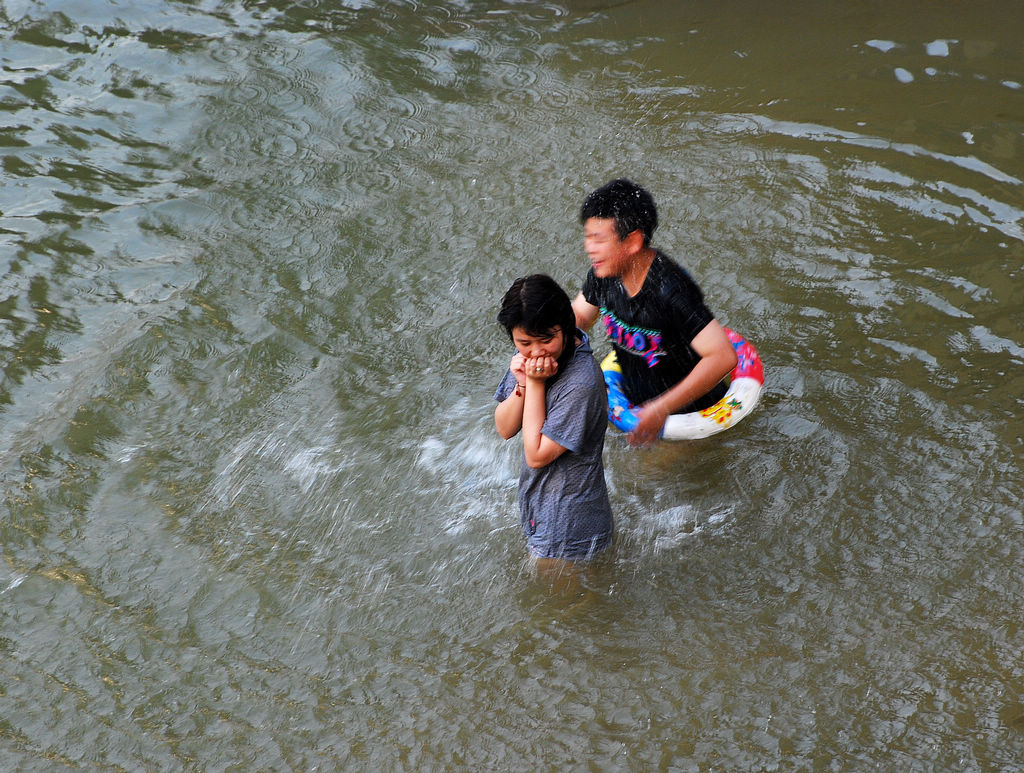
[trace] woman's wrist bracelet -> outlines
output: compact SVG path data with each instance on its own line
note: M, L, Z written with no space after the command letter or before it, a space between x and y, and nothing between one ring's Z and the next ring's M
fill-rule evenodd
M517 396L523 396L525 393L525 384L520 384L517 380L516 385L514 391Z

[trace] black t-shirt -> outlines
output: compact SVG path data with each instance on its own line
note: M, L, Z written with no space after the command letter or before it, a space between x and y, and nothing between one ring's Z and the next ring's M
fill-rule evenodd
M715 316L705 306L700 288L682 267L658 250L640 292L631 298L618 278L597 278L591 269L581 290L587 302L599 308L604 330L614 346L623 375L623 390L632 403L640 404L664 392L685 378L701 358L690 346L692 341ZM677 411L683 413L710 407L725 394L726 385L720 383L706 395Z

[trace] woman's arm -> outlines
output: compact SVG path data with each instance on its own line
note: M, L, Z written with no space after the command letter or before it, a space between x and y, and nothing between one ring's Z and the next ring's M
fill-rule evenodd
M522 427L525 398L525 389L517 385L506 399L496 406L494 418L497 431L503 438L507 440L516 435Z
M497 431L506 440L511 438L519 432L522 425L526 378L524 367L524 356L518 352L511 358L509 369L517 384L506 400L502 401L495 409L495 423Z
M546 380L557 373L557 361L549 356L525 360L526 385L521 418L521 424L525 459L528 466L535 469L545 467L564 453L567 449L545 435L541 431L546 418Z

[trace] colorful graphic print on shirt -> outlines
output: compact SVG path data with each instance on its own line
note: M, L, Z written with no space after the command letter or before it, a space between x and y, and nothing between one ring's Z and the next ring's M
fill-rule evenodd
M601 317L608 337L617 346L631 353L642 357L649 367L656 365L659 358L666 354L665 350L661 348L662 334L657 331L631 326L617 318L612 312L605 307L601 307Z

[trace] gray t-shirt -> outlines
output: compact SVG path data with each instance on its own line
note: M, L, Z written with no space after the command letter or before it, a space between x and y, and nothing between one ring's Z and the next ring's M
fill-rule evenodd
M607 424L607 395L602 373L585 334L577 330L576 335L583 340L564 369L546 383L546 417L541 433L568 450L549 464L539 469L530 468L523 457L519 486L519 499L522 527L532 553L538 557L575 559L586 558L610 544L614 528L604 475L602 453ZM494 394L497 401L504 401L515 387L515 377L508 370Z

